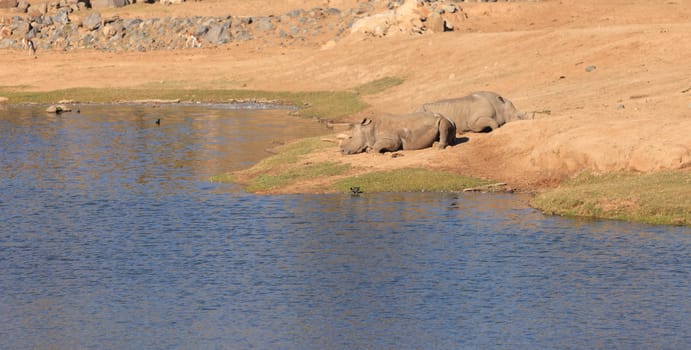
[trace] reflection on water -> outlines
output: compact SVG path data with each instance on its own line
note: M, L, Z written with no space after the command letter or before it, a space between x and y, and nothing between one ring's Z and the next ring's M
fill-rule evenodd
M0 111L0 349L145 348L222 349L267 348L312 349L406 348L441 349L474 348L686 348L691 342L690 229L546 217L525 206L521 197L504 195L401 193L372 195L253 196L228 185L208 183L207 176L247 166L261 157L272 141L324 133L317 123L283 118L285 112L237 111L209 108L81 107L81 113L50 117L35 109ZM161 117L160 128L152 122Z

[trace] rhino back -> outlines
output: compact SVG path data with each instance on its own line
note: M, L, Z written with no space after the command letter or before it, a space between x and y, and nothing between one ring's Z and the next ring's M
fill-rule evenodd
M389 114L383 114L375 119L375 126L377 134L385 132L396 132L403 129L417 129L431 127L435 125L435 117L433 113L425 112L415 112L413 113L397 115Z
M376 119L375 129L376 127L375 137L378 141L384 138L399 139L404 149L419 149L429 147L432 145L438 136L438 119L433 113L427 112L414 112L414 113L398 115L383 115Z
M473 95L469 95L461 98L457 98L441 100L423 105L423 110L431 112L438 113L452 121L456 124L457 131L469 131L473 122L479 118L484 117L494 117L495 111L493 106L484 98Z

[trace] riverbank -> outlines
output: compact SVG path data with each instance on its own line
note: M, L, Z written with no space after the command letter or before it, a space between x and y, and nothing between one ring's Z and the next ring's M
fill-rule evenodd
M691 80L691 66L682 64L691 53L691 45L686 39L691 31L691 5L684 2L651 3L643 0L601 2L588 0L575 4L556 1L477 3L460 2L452 31L414 31L395 18L383 26L372 21L388 10L389 1L376 1L364 11L353 1L287 1L276 4L264 1L242 2L208 0L177 5L145 4L102 11L102 17L149 19L165 12L166 17L217 16L254 16L279 18L296 9L307 15L314 8L333 8L353 16L341 33L324 30L290 41L280 36L282 28L273 21L274 29L252 39L196 48L109 52L95 48L39 49L36 58L14 48L0 50L0 66L12 68L0 71L0 96L9 96L9 103L37 101L56 102L62 99L109 102L150 98L216 102L249 98L285 99L301 108L300 114L338 123L355 121L365 116L382 112L406 112L425 102L464 95L477 90L494 90L511 99L519 109L537 114L535 120L510 123L490 134L465 134L468 141L443 151L402 152L396 157L368 155L340 156L333 141L314 156L333 160L370 173L419 168L505 183L519 191L541 192L551 190L580 173L605 174L627 172L644 175L667 171L677 172L687 182L691 160ZM342 23L338 16L325 16L311 24L327 28ZM308 182L272 192L309 190ZM353 31L357 19L374 25ZM383 81L396 81L374 89L365 88ZM645 186L636 190L657 191L654 186ZM325 138L334 140L339 128Z

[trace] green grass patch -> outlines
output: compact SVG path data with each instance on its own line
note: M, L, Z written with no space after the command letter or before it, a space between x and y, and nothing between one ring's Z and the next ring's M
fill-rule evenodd
M350 170L350 165L334 162L306 163L303 158L310 153L317 152L328 147L333 147L333 144L322 141L320 136L302 139L273 149L277 153L260 161L250 168L229 174L224 174L211 177L211 181L222 182L234 182L242 184L248 192L263 192L282 188L299 182L345 174Z
M310 181L323 178L310 188L316 191L331 192L349 192L351 187L359 187L363 191L368 193L381 192L419 192L426 191L433 192L460 191L466 188L490 184L492 182L461 176L453 173L420 169L405 169L382 172L377 172L342 178L353 170L350 165L334 161L328 161L316 163L310 163L305 160L307 155L321 151L326 148L333 147L333 144L322 141L320 136L303 139L275 148L276 154L262 160L250 168L232 173L214 176L210 180L220 182L234 182L242 184L248 192L263 192L282 189L303 181ZM330 181L328 177L337 177L338 180Z
M287 167L294 166L298 163L303 156L331 146L332 144L321 140L322 136L306 138L277 147L273 150L277 153L262 160L250 168L240 172L250 175L265 173L272 170L276 171Z
M356 113L369 106L359 99L360 94L380 92L390 87L402 83L401 78L384 78L367 83L348 91L324 91L302 92L268 91L222 88L230 86L238 86L237 82L222 79L202 82L170 81L158 82L151 82L138 87L130 88L73 88L49 91L29 91L23 86L0 86L0 95L9 98L10 103L16 104L23 103L35 103L46 104L55 103L61 100L72 100L84 103L114 103L138 100L154 99L190 101L208 103L222 103L234 100L248 100L252 99L276 101L293 105L299 108L299 115L306 117L318 117L328 119L335 119Z
M87 103L116 103L136 100L155 99L190 101L209 103L222 103L234 100L245 100L254 99L278 101L296 106L300 109L299 115L309 117L335 118L355 113L367 107L365 103L359 100L356 92L338 91L296 92L280 92L249 90L199 89L174 88L74 88L41 92L0 89L0 95L8 97L11 103L37 103L48 104L67 99Z
M212 182L221 183L227 183L236 182L236 176L230 173L224 173L226 174L213 175L208 179Z
M275 174L261 174L251 179L245 189L250 192L260 192L289 186L299 181L311 180L344 174L350 169L350 165L336 162L324 162L292 167L283 172Z
M538 195L532 199L531 205L547 213L559 215L610 219L632 221L656 224L691 225L691 171L667 171L648 174L626 173L619 173L597 176L590 174L582 174L564 183L555 189Z
M397 170L369 173L340 180L334 183L333 188L338 191L344 192L348 191L352 187L359 187L361 191L366 193L383 192L442 192L461 191L466 188L490 184L488 181L463 176L452 173L422 169L401 169Z

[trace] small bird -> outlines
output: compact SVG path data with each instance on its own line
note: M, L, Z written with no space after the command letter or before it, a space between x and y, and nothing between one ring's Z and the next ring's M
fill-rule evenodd
M351 195L352 196L359 196L359 195L364 192L360 190L360 187L350 187Z
M161 121L160 117L159 120L158 118L155 122L156 125L160 125Z

